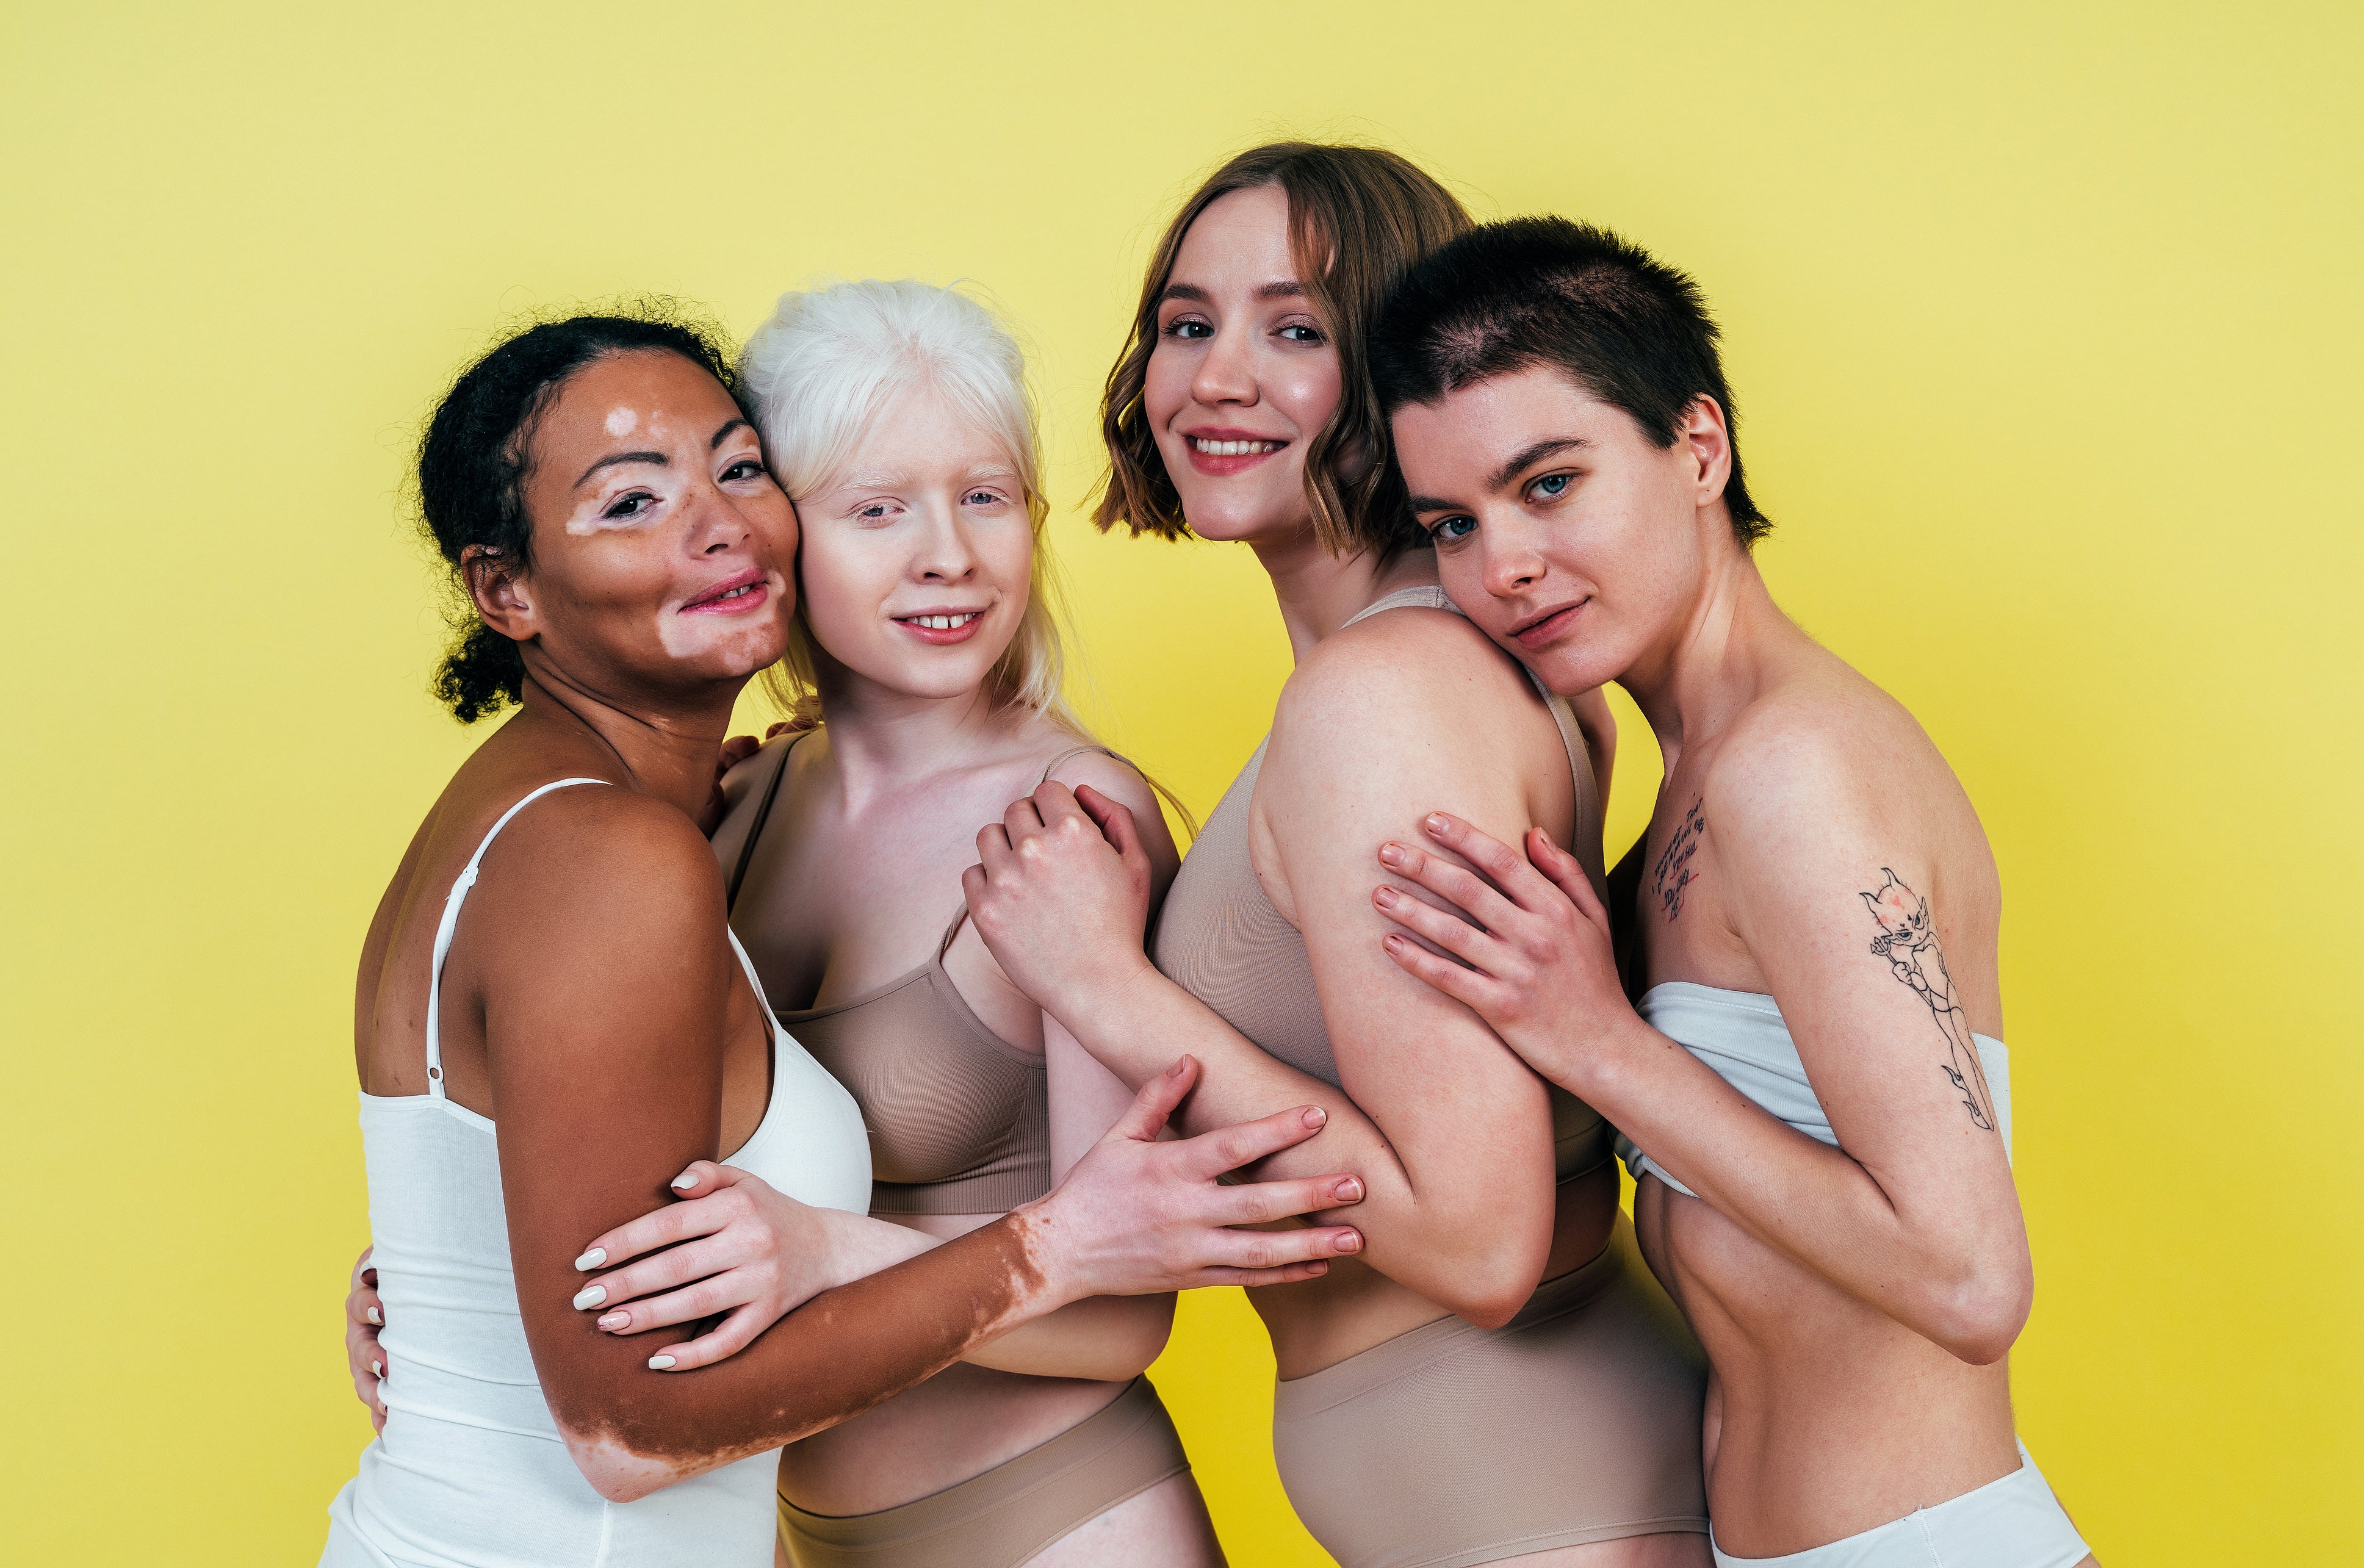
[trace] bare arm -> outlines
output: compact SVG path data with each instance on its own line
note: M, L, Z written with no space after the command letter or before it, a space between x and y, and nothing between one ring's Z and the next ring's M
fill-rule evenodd
M1504 1321L1531 1293L1548 1251L1554 1196L1549 1114L1543 1085L1470 1015L1406 982L1377 950L1364 865L1388 824L1410 824L1436 790L1512 831L1536 818L1518 745L1471 744L1470 736L1520 736L1532 746L1535 773L1558 777L1557 814L1569 811L1560 741L1511 666L1463 623L1439 616L1401 636L1333 651L1328 643L1293 683L1267 755L1259 801L1267 805L1298 924L1304 932L1344 1087L1334 1087L1277 1061L1151 966L1138 948L1147 875L1132 848L1132 818L1086 795L1107 840L1060 790L1042 790L979 840L984 862L967 877L971 911L1005 969L1120 1075L1135 1082L1164 1051L1186 1050L1209 1063L1208 1081L1188 1113L1219 1120L1257 1107L1309 1099L1331 1111L1332 1153L1366 1179L1355 1220L1373 1267L1476 1323Z
M2033 1288L2025 1237L2007 1160L1961 1011L1949 1020L1931 1003L1928 973L1943 973L1938 919L1900 940L1887 927L1927 908L1914 889L1944 885L1924 811L1890 806L1914 780L1852 778L1843 758L1807 756L1706 801L1713 851L1701 851L1698 874L1716 877L1739 934L1767 978L1842 1147L1834 1150L1772 1118L1632 1010L1618 982L1604 910L1567 857L1529 835L1526 860L1449 817L1428 841L1450 847L1486 871L1492 886L1408 843L1401 871L1467 912L1477 927L1399 900L1390 915L1471 967L1453 964L1397 938L1388 945L1399 963L1478 1010L1537 1069L1592 1103L1687 1186L1756 1237L1968 1362L1981 1365L2003 1356L2024 1322ZM1969 892L1957 933L1991 915ZM1958 945L1990 953L1992 926ZM1972 983L1991 993L1990 972Z
M461 927L460 945L475 952L462 995L481 1010L490 1064L511 1255L524 1325L545 1396L578 1466L604 1496L623 1500L818 1430L876 1404L1009 1329L1085 1296L1200 1284L1210 1263L1288 1255L1269 1244L1295 1237L1246 1237L1221 1226L1260 1216L1261 1203L1239 1203L1199 1168L1233 1153L1250 1160L1308 1132L1302 1118L1173 1146L1154 1143L1165 1102L1188 1090L1193 1064L1162 1078L1057 1194L965 1237L814 1298L765 1332L743 1352L690 1377L652 1372L640 1345L603 1331L575 1307L579 1240L675 1195L670 1183L693 1159L712 1159L719 1134L722 1045L728 1030L763 1029L757 1001L734 971L724 932L719 873L693 824L668 808L619 790L552 804L506 834ZM1214 1229L1195 1229L1213 1210L1223 1214Z

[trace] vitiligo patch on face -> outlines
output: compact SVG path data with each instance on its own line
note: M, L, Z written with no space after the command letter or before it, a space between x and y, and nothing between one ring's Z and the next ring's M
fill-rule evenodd
M570 536L585 537L603 532L631 528L646 521L645 516L639 513L610 517L603 514L605 499L596 499L585 504L566 518L565 528Z
M681 661L720 652L726 655L742 644L749 674L771 662L765 639L774 623L770 616L726 615L682 611L686 600L670 600L663 606L656 624L660 641L667 654ZM771 595L766 603L775 606L785 602L786 584L783 574L775 570L764 578Z
M628 406L619 406L611 411L606 419L604 428L610 437L620 438L630 435L638 428L640 418L637 411Z

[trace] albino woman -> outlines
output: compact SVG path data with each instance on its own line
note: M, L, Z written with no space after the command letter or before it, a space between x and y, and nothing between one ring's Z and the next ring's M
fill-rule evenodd
M799 612L772 689L804 721L725 780L730 810L716 836L737 929L789 1030L854 1093L871 1134L874 1216L936 1237L957 1237L1042 1195L1123 1110L1131 1094L1007 978L967 921L960 882L977 827L1047 778L1090 785L1131 806L1145 824L1162 884L1178 862L1143 775L1091 742L1065 710L1035 435L1020 348L982 306L959 293L914 282L870 281L786 295L741 360L768 456L801 521ZM1015 1568L1019 1564L1204 1564L1221 1559L1174 1427L1143 1373L1163 1346L1172 1318L1170 1296L1083 1302L785 1455L780 1479L782 1539L798 1568Z
M672 321L592 316L530 328L463 373L429 423L418 478L428 528L472 607L439 687L463 721L520 706L464 763L419 826L373 919L359 967L354 1041L379 1285L366 1311L387 1321L369 1374L384 1426L332 1507L324 1564L755 1568L773 1552L773 1450L847 1419L1011 1331L1090 1296L1237 1280L1251 1240L1276 1261L1335 1251L1338 1232L1277 1254L1226 1222L1337 1203L1337 1175L1280 1194L1216 1186L1218 1172L1308 1136L1307 1113L1180 1145L1153 1141L1193 1068L1160 1077L1055 1191L945 1242L841 1210L868 1198L872 1161L854 1101L770 1016L762 984L726 925L724 880L697 826L734 698L787 647L797 524L711 340ZM764 1223L664 1252L655 1264L609 1267L686 1234L679 1208L601 1234L668 1194L714 1189ZM721 1327L683 1344L626 1336L737 1307ZM642 1305L650 1286L744 1262L716 1281ZM739 1246L757 1228L771 1243L759 1258Z
M1478 1018L1405 975L1382 951L1366 871L1378 846L1443 798L1512 837L1533 828L1599 863L1597 773L1575 716L1453 609L1386 469L1386 434L1364 368L1361 336L1392 281L1468 223L1455 199L1401 158L1365 149L1282 145L1243 153L1212 176L1171 223L1145 281L1133 340L1110 375L1104 417L1113 472L1099 521L1246 544L1269 575L1297 662L1270 730L1193 845L1159 917L1150 962L1136 951L1156 867L1119 802L1047 786L981 839L969 906L1010 974L1128 1082L1146 1082L1160 1054L1188 1049L1209 1065L1191 1113L1214 1118L1314 1098L1370 1186L1355 1214L1368 1248L1316 1285L1251 1293L1277 1359L1275 1451L1291 1501L1315 1537L1347 1568L1519 1561L1534 1568L1650 1568L1707 1562L1698 1440L1702 1373L1679 1320L1634 1253L1602 1117L1527 1070Z

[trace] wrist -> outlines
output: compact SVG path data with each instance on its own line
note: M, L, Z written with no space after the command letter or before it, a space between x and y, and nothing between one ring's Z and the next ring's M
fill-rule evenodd
M1010 1212L996 1224L1009 1234L1011 1323L1020 1322L1043 1316L1095 1293L1085 1284L1070 1226L1066 1224L1058 1189Z
M1613 1121L1618 1117L1606 1107L1621 1099L1622 1088L1631 1080L1631 1071L1655 1038L1655 1031L1626 1005L1604 1018L1582 1049L1569 1052L1569 1067L1561 1085Z
M1121 1016L1132 999L1140 996L1143 986L1158 979L1158 973L1143 951L1136 948L1083 966L1080 973L1062 988L1057 995L1043 999L1045 1009L1087 1046L1103 1023L1114 1016Z

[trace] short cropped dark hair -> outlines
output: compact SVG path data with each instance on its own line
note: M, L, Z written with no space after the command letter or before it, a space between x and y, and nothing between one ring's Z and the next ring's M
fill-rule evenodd
M1414 263L1380 314L1370 344L1370 366L1382 408L1389 417L1408 404L1429 404L1473 384L1536 368L1557 369L1599 399L1624 411L1656 446L1671 448L1691 405L1701 397L1712 398L1724 414L1732 460L1723 495L1740 544L1749 548L1772 527L1746 491L1737 438L1738 416L1721 361L1718 329L1693 279L1607 229L1558 217L1525 217L1479 226Z

